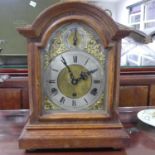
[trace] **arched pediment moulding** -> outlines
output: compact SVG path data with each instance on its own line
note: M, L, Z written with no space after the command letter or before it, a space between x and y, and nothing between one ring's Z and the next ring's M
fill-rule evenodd
M129 30L120 30L118 26L111 18L111 17L104 12L100 9L95 6L86 3L76 2L71 2L67 3L62 3L59 5L55 5L48 8L39 15L32 24L22 28L17 28L19 32L20 33L28 39L32 39L41 47L45 46L49 38L51 33L61 25L64 23L71 22L69 21L78 22L83 22L87 24L97 31L98 35L102 38L103 44L105 48L110 46L110 45L113 41L121 39L129 34Z

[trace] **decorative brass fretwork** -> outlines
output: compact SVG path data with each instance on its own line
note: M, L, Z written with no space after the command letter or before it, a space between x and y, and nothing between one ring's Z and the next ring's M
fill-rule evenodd
M60 110L61 108L55 104L50 100L49 101L48 97L46 97L44 103L44 109L48 111L49 110Z
M61 38L60 36L59 36L55 38L52 44L51 49L47 52L46 53L44 57L44 63L45 61L44 66L45 64L44 68L47 69L49 64L50 64L51 60L58 55L66 51L67 50L66 46L62 43Z
M105 56L102 50L101 49L99 42L98 44L97 42L93 36L91 36L91 38L87 45L87 48L86 46L85 51L94 56L100 63L101 64L103 65L105 60Z
M104 106L103 104L104 102L104 95L102 95L98 101L94 104L90 106L89 105L89 110L102 110Z
M50 40L48 44L50 48L45 52L44 59L44 69L46 70L52 60L53 59L60 54L61 54L67 51L72 50L73 46L67 46L65 42L63 40L64 37L63 36L64 32L66 29L63 30L63 27L62 30L57 32L54 37L54 38ZM102 48L100 43L98 42L97 41L95 37L90 31L86 29L81 27L85 33L87 38L86 46L79 46L79 45L75 48L83 47L83 50L82 48L78 49L88 53L96 58L98 61L103 67L104 69L105 61L105 52L103 51L104 49ZM44 101L44 109L47 110L61 110L62 108L55 104L47 97L46 98ZM87 110L98 110L103 109L104 105L103 106L104 100L104 93L99 99L97 102L90 106L89 106ZM78 43L82 44L83 43L79 41ZM72 43L72 41L69 42ZM80 37L79 35L79 37L78 40Z

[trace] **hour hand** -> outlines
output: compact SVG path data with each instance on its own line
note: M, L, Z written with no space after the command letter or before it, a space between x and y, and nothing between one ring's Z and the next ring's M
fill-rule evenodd
M77 29L75 29L74 34L73 41L73 45L76 46L77 44L78 39L77 38Z
M79 80L83 79L81 80L87 80L89 75L90 75L96 72L98 69L97 68L86 72L82 72L81 71Z
M89 75L94 73L99 70L97 68L89 71L87 71L88 76Z

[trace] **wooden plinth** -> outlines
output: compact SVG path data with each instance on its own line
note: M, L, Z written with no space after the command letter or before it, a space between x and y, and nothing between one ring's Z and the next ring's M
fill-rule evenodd
M29 150L30 149L48 149L69 148L118 148L122 148L126 145L129 138L127 133L125 132L123 128L119 127L119 128L91 128L78 128L80 129L72 128L69 129L65 128L55 128L57 129L52 128L48 128L44 129L36 126L31 125L31 126L26 125L19 139L19 147L23 149Z

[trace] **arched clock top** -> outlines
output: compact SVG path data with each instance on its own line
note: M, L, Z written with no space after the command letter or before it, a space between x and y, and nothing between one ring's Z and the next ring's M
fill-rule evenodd
M56 5L52 6L48 8L39 15L31 25L22 28L18 28L19 33L20 33L24 36L29 39L34 39L40 42L40 46L45 46L46 43L50 32L54 31L55 28L59 27L59 25L72 21L72 20L82 22L89 25L90 26L97 31L98 35L102 38L104 46L108 47L111 42L119 40L125 36L129 34L129 31L124 31L120 30L116 23L112 20L110 16L107 15L104 11L97 7L86 3L80 2L69 2L65 3L60 3Z

